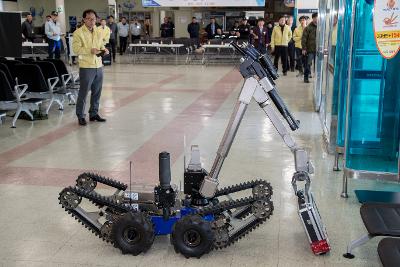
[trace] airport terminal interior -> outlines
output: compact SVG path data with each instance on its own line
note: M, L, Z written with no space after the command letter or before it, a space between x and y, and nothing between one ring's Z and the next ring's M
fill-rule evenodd
M400 2L391 0L217 0L188 1L146 0L136 1L19 0L0 3L0 266L330 266L400 266L400 147Z

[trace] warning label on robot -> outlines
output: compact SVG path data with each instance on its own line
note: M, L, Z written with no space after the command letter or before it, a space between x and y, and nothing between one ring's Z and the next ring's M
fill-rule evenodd
M374 13L374 30L376 43L379 50L382 56L387 59L393 58L397 53L400 49L400 0L375 0Z

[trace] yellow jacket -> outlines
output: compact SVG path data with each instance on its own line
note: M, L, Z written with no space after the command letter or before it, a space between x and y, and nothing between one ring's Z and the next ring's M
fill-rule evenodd
M337 44L337 25L335 25L334 27L333 25L332 31L331 42L332 46L336 46Z
M277 26L275 26L272 33L271 42L271 47L273 48L276 46L288 46L288 43L292 37L292 33L290 27L287 25L284 26L283 35L282 32L281 28L278 24Z
M110 36L111 32L110 28L108 26L104 26L104 29L103 26L99 26L97 27L100 32L101 33L104 44L105 45L109 43Z
M94 27L92 32L84 25L76 30L73 35L73 40L72 47L74 54L78 55L79 61L79 68L100 68L103 66L101 57L99 57L91 53L91 49L94 48L101 50L105 49L104 43L103 41L103 37L100 32L96 26Z
M298 48L302 49L302 47L301 42L304 28L300 25L297 27L296 28L293 33L293 39L295 42L295 47Z

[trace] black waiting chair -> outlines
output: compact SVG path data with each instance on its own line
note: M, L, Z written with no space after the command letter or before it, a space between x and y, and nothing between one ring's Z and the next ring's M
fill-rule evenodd
M15 85L14 88L11 85L9 80L4 72L0 69L0 110L5 111L16 111L12 123L12 128L16 128L16 122L21 113L21 112L25 112L33 121L33 116L31 111L39 110L42 100L38 99L31 99L22 97L28 88L28 84L23 84Z
M378 247L378 253L383 266L386 267L396 267L400 266L400 239L392 238L384 238L379 242Z
M13 60L8 60L0 62L4 64L8 67L10 73L12 76L14 80L14 82L18 83L18 81L16 81L17 77L17 73L18 74L15 68L16 65L23 64L21 61Z
M9 81L11 86L14 87L16 85L15 78L11 73L7 65L1 62L0 63L0 70L4 72L7 77L8 81Z
M59 81L59 77L53 77L46 80L39 66L34 64L21 64L15 66L18 73L18 79L19 83L28 85L28 89L25 93L27 97L31 98L35 98L50 101L46 110L47 115L54 101L58 103L60 111L63 109L63 105L64 95L57 95L54 91L55 87Z
M355 248L363 245L371 239L375 237L380 237L384 236L389 237L400 237L400 204L376 203L364 203L360 209L360 214L368 233L357 239L350 242L347 248L347 253L342 256L348 258L355 258L351 251ZM385 241L378 249L379 255L389 255L393 254L393 250L395 247L391 248L386 244L394 241ZM383 266L400 266L400 243L396 244L397 249L394 254L398 255L392 260L386 262L390 263L395 259L396 265L387 264Z
M53 80L57 77L59 78L59 76L59 75L55 66L52 62L46 61L39 61L32 63L35 65L39 66L42 72L44 77L47 81L49 86L51 85ZM65 89L60 80L61 79L58 79L58 81L55 85L53 89L53 93L59 95L67 96L69 100L71 96L74 93L73 90L67 89Z
M76 99L78 95L79 85L79 73L77 72L69 72L65 64L62 60L58 59L44 59L41 61L47 61L53 63L59 75L60 80L64 89L69 90L73 93L69 95L69 102L70 104L74 104L76 103Z
M16 58L14 59L23 63L28 64L32 63L36 60L32 58Z

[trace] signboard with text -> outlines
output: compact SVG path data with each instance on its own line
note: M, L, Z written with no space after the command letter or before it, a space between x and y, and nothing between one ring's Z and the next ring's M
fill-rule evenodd
M374 11L374 31L376 43L379 50L382 56L387 59L393 58L397 54L400 49L400 0L375 0Z
M143 7L199 7L203 6L224 7L231 7L235 6L237 7L244 6L248 6L265 7L265 0L142 0Z

